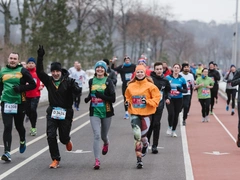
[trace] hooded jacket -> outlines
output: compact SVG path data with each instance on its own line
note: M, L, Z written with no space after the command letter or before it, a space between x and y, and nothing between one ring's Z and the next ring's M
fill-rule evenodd
M26 96L27 98L40 97L41 95L41 91L39 89L40 85L41 87L41 82L37 75L36 70L36 68L31 68L33 69L27 69L30 73L32 75L33 79L34 80L36 84L36 88L32 90L26 92Z
M237 86L238 85L239 86L238 89L240 89L240 72L240 68L238 69L237 69L232 80L231 81L231 85L233 86ZM238 93L238 104L240 101L240 93Z
M66 69L62 69L62 75L60 79L60 83L58 87L56 87L53 77L45 73L43 69L43 61L38 59L37 64L37 74L39 78L43 83L47 89L48 90L48 94L49 104L51 107L59 107L67 109L72 109L73 100L72 95L73 94L77 95L81 93L81 89L77 84L74 79L73 79L69 77L69 73Z
M217 70L213 69L209 69L208 73L208 77L212 78L213 82L214 80L214 85L212 89L210 90L213 91L217 91L218 89L218 82L220 79L221 78L219 72Z
M159 89L151 82L149 82L146 78L144 79L135 81L129 84L125 92L126 102L128 102L129 106L128 107L128 112L131 114L143 116L147 116L152 114L156 112L156 108L157 108L161 98L161 95ZM142 101L142 98L145 98L146 102L146 104L145 105Z

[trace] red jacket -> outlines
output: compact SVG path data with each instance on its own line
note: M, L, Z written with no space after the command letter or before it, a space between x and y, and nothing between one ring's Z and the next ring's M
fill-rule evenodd
M38 89L42 86L42 87L44 86L41 82L37 75L36 70L36 68L32 68L34 69L28 69L28 70L32 76L36 84L36 88L32 90L28 91L26 91L26 96L27 98L40 97L41 93L40 91L42 90Z
M171 70L170 70L167 68L163 73L165 77L172 74Z

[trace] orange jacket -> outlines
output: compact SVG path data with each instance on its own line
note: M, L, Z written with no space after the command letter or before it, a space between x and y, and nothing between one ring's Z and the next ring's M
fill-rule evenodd
M159 89L154 84L150 82L145 78L144 80L138 81L133 82L129 84L125 92L126 101L128 102L128 112L131 114L145 116L150 115L155 113L156 109L157 108L161 98L161 95ZM142 98L143 96L146 100L146 104L142 103Z

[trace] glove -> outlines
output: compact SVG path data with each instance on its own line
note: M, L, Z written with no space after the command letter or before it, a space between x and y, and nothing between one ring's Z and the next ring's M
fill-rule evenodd
M43 57L45 53L45 50L43 49L43 45L39 45L39 47L37 51L38 55L38 57Z
M20 93L20 87L18 85L14 85L13 88L14 92L19 93Z
M141 100L143 104L146 104L146 98L144 97L142 97Z
M98 99L99 98L103 99L104 97L105 96L101 93L97 91L96 90L95 95Z
M129 104L127 100L124 105L128 108Z
M181 92L182 90L182 88L178 87L177 86L177 91Z
M89 99L91 98L87 97L84 99L85 103L87 103L91 100Z

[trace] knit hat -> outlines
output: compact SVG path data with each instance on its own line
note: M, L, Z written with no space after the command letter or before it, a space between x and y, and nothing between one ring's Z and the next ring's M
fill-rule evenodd
M183 62L181 71L183 71L184 67L189 66L189 64L188 63L184 63Z
M61 63L57 62L53 62L52 64L51 62L51 67L50 68L51 72L55 70L57 71L61 71L62 70L61 65Z
M213 64L214 66L214 62L212 61L208 63L210 64L209 65Z
M109 60L107 59L103 59L104 62L108 65L109 65Z
M106 73L107 71L107 64L102 60L99 61L95 64L94 69L96 70L97 67L100 66L104 68Z
M136 72L139 70L143 70L146 74L146 69L144 65L137 65L135 69L135 73Z
M236 67L233 63L230 67L230 70L233 66L234 67L236 68Z
M145 59L139 59L138 62L138 64L143 63L147 64Z
M30 57L27 61L27 63L32 62L36 64L35 59L32 57Z

